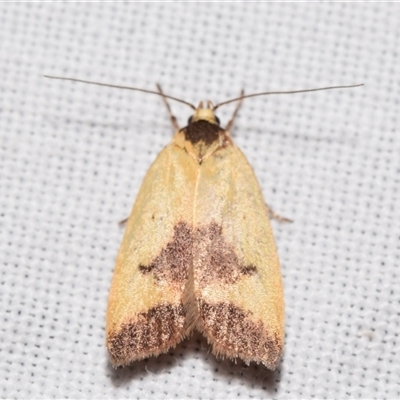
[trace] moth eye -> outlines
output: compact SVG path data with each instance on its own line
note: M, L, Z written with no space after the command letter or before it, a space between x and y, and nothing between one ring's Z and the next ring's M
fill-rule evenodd
M215 117L216 122L219 126L220 124L220 120L216 115Z
M188 123L189 124L191 124L193 119L193 116L191 116L190 118L189 116Z

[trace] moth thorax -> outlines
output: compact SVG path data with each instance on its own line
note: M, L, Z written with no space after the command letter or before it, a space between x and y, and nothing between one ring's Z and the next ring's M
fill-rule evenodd
M211 101L206 101L208 102L200 102L191 119L191 122L199 121L200 120L204 120L214 124L219 124L218 120L214 113L213 109L213 105Z

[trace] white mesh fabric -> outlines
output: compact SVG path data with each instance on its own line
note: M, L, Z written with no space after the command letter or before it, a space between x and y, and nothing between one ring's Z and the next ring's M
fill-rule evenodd
M400 4L392 3L56 3L3 3L0 8L0 141L1 306L0 343L0 398L196 398L399 398L399 263L400 259L399 194L399 117L400 90L399 35ZM247 93L269 90L289 90L365 82L362 88L306 94L249 99L243 105L232 134L256 171L268 203L277 212L294 220L293 225L272 221L281 260L286 302L286 341L283 362L274 374L259 366L216 360L202 336L196 335L165 355L133 364L130 368L112 370L104 346L105 309L115 259L123 232L118 225L129 213L144 174L160 149L167 144L173 131L164 106L158 97L133 92L44 79L44 73L153 89L159 81L165 92L195 103L206 98L216 102L237 96L243 87ZM185 124L191 110L179 104L171 103L181 125ZM227 122L234 106L228 106L218 113L223 124Z

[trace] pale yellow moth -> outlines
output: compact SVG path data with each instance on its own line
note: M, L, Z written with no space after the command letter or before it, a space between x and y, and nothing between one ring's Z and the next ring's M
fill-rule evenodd
M170 112L166 97L189 105L195 110L187 126L180 130L174 116L170 113L176 132L170 144L161 151L147 173L126 226L126 230L117 259L109 296L106 326L106 343L112 364L116 367L163 353L174 347L194 330L200 331L208 340L216 356L231 359L241 358L245 363L257 362L274 371L282 355L284 339L284 303L279 261L269 218L269 211L252 168L239 148L235 146L228 131L238 110L238 106L226 130L220 126L215 110L222 105L245 98L273 93L261 93L244 96L213 106L211 102L200 102L198 107L162 93L133 88L127 88L162 95ZM306 90L313 91L345 86ZM73 78L58 78L85 82ZM114 85L100 84L105 86L118 87ZM298 93L302 91L276 93Z

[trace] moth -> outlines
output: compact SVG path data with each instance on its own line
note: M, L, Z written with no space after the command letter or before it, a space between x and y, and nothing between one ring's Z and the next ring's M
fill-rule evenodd
M125 365L134 361L166 352L195 330L202 332L208 340L215 355L262 363L271 369L275 368L282 354L284 335L284 306L280 268L267 208L254 172L243 154L233 142L228 130L222 128L210 102L205 104L201 102L192 115L187 126L177 130L170 144L162 150L147 173L126 226L126 230L118 256L110 292L107 316L107 346L113 366Z
M269 92L243 96L214 105L210 102L200 102L198 107L163 93L158 86L158 92L134 88L129 89L161 95L168 109L176 132L171 141L160 153L147 172L126 226L125 234L118 255L109 295L106 323L106 344L113 367L128 365L135 361L167 352L195 330L200 331L207 339L216 357L260 363L273 370L277 367L283 351L284 339L284 306L282 280L276 247L269 219L271 212L265 202L254 171L241 151L234 143L229 132L244 98L268 94L295 93L344 87L343 86L287 92ZM179 127L168 103L167 98L187 104L194 110L185 128ZM226 128L221 127L215 112L221 105L237 101L238 105ZM71 78L57 78L92 83ZM100 84L105 86L118 87L114 85Z

